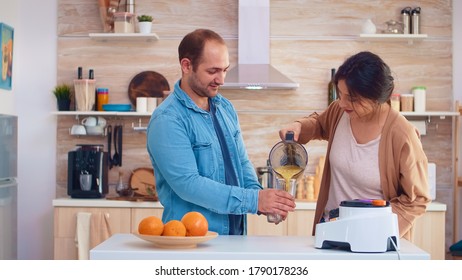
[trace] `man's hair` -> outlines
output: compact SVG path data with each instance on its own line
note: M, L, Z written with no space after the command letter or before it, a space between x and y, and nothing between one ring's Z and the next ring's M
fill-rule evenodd
M225 44L223 38L215 32L211 30L207 29L197 29L192 32L188 33L182 40L178 48L179 59L180 63L183 58L187 58L190 60L193 67L193 71L197 71L197 66L200 64L202 57L204 46L207 41L216 41L220 43Z

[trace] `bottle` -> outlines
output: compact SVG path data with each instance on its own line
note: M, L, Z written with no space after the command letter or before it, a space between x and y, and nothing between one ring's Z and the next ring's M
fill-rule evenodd
M412 23L412 34L419 34L420 32L420 18L421 8L419 7L417 7L413 9L411 13Z
M331 72L331 79L328 84L328 105L329 105L334 101L337 99L336 86L334 82L334 78L336 69L332 67Z
M412 8L410 7L406 7L401 11L403 26L403 34L410 34L411 28L411 12Z

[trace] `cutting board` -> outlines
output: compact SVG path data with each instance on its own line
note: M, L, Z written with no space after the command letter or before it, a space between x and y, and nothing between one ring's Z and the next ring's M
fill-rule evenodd
M129 180L130 187L135 190L135 195L144 196L153 196L157 197L154 172L153 168L145 167L140 167L133 170Z
M166 78L162 75L154 71L144 71L134 76L129 85L128 92L129 98L131 103L136 107L136 97L157 97L164 98L164 91L169 91L170 87L168 82Z

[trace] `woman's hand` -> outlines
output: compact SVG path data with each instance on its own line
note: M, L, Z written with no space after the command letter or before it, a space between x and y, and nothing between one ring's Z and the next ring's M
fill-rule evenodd
M279 131L279 135L281 139L281 140L285 140L285 136L288 131L293 131L294 133L294 141L296 141L297 143L300 134L302 125L300 122L296 121L295 121Z

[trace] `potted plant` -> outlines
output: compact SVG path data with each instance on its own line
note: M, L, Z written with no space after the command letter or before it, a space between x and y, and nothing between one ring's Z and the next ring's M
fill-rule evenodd
M68 85L63 83L63 84L58 85L53 89L53 93L55 96L57 100L57 104L59 112L60 111L68 111L70 110L71 96L71 87Z
M143 15L145 14L137 16L137 17L139 24L139 32L144 34L148 34L151 33L151 29L152 25L153 17L149 15Z

